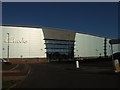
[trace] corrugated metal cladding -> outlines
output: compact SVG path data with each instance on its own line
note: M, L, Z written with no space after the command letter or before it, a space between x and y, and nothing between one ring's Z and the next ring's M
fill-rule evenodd
M75 39L75 32L64 30L53 28L42 28L44 35L45 40L46 39L50 39L63 40L70 40L74 41Z

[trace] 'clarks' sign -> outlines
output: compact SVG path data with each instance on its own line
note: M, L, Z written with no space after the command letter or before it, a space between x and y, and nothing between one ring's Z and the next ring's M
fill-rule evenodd
M23 37L19 39L17 39L14 37L10 37L9 39L9 43L21 43L26 44L28 41L23 38ZM8 43L8 38L6 38L4 42L7 43Z

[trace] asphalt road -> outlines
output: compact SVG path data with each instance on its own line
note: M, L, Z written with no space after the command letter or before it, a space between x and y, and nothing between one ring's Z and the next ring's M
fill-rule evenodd
M75 63L40 63L36 64L29 64L31 67L31 71L27 78L21 83L14 88L119 88L120 74L116 74L112 72L112 68L110 67L102 67L105 66L106 65L100 64L103 65L103 66L99 67L95 66L97 64L82 64L80 65L80 69L75 69Z

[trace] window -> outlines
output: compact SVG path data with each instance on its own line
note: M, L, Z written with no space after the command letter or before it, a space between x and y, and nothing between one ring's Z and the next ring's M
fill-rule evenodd
M50 58L54 57L58 58L56 57L62 55L61 57L65 57L69 58L73 57L74 53L74 41L66 40L54 40L50 39L52 40L48 39L50 40L45 39L46 50L48 55L46 55Z

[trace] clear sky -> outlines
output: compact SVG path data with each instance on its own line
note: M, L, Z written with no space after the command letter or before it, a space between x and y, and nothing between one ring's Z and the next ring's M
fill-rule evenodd
M18 3L13 2L7 3L9 2L5 2L3 3L2 4L2 16L3 24L23 25L38 26L43 26L67 29L69 29L82 32L93 34L101 36L105 36L115 38L119 37L118 36L118 3L116 2L95 2L72 2L65 2L67 3L59 2L58 3L52 2L44 2L46 3L40 2L22 2L24 3L16 2Z

